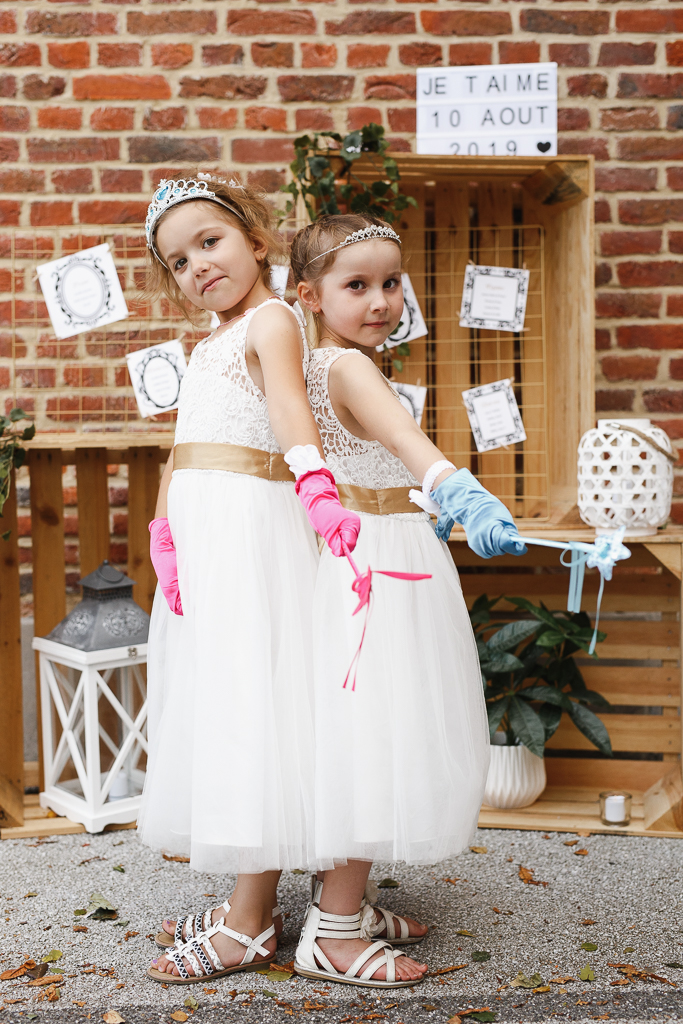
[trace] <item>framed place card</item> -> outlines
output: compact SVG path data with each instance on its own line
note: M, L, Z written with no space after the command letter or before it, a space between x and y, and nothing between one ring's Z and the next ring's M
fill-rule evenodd
M108 242L44 264L37 266L38 277L56 337L61 339L127 318L128 312Z
M413 417L420 427L426 401L427 393L427 388L423 386L409 384L391 380L392 387L398 392L401 403Z
M523 331L529 280L529 271L521 269L470 265L466 268L460 315L460 326L489 330L502 330L516 332Z
M399 325L383 345L377 347L377 351L381 352L424 336L429 333L408 273L402 273L401 275L404 298L404 305Z
M478 452L484 452L521 441L526 440L526 435L510 378L487 384L461 392Z
M126 358L133 388L140 415L144 418L177 408L178 404L180 385L187 365L181 341L176 339L131 353Z

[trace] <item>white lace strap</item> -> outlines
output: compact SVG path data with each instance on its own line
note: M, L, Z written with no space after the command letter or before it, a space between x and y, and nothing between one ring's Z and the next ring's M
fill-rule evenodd
M335 915L320 911L320 920L317 931L317 937L335 939L355 939L361 937L360 913L352 915Z

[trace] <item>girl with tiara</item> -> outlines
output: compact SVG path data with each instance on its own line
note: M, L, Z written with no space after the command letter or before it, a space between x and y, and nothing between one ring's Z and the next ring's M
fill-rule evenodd
M189 855L195 870L239 874L231 902L178 924L175 935L160 934L169 951L150 968L148 976L164 984L188 984L260 967L274 959L276 944L273 910L280 870L314 863L313 794L314 746L310 657L312 604L318 556L316 531L337 555L354 548L361 520L341 506L332 476L321 457L321 443L305 391L307 352L302 324L287 304L272 294L268 283L272 258L282 250L267 201L252 189L199 174L195 179L161 181L149 207L145 230L151 265L151 295L163 294L186 317L200 310L216 312L221 326L196 346L181 385L174 449L162 477L156 515L150 526L152 559L159 581L149 632L150 752L139 830L143 841L154 849Z
M482 800L489 759L488 729L477 652L457 572L445 543L455 520L464 526L470 547L483 557L526 550L508 510L465 469L456 469L422 432L369 356L397 327L403 309L401 239L389 226L364 215L322 217L295 235L291 260L300 302L313 316L308 395L343 505L360 513L362 528L354 558L362 567L432 575L413 584L373 575L374 606L366 624L354 617L353 568L325 546L320 559L314 604L314 660L316 723L316 855L320 872L297 951L294 970L305 977L378 987L415 984L373 939L382 936L396 944L420 941L424 931L400 920L361 903L373 859L430 865L460 852L470 840ZM362 642L353 686L345 678ZM440 512L436 536L425 510ZM418 981L428 969L420 964Z

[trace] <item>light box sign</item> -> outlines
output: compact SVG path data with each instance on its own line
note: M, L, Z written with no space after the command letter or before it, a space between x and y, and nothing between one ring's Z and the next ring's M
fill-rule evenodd
M557 155L557 63L540 63L488 65L417 69L417 153L433 155L506 156Z

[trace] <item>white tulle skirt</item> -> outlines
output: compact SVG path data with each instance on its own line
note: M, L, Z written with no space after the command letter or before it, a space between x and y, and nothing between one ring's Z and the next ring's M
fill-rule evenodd
M150 752L139 827L142 841L153 848L191 856L191 866L201 871L255 873L273 869L309 868L314 862L314 741L311 618L319 549L292 485L222 471L184 470L173 473L168 499L168 517L177 552L183 617L173 616L158 589L150 624L148 674Z
M354 859L400 860L412 864L435 863L456 853L470 843L483 796L489 761L488 729L476 648L459 578L446 544L438 540L425 516L398 517L365 515L353 557L361 573L365 569L431 573L433 579L410 583L373 574L373 604L358 666L355 691L342 685L362 634L364 611L352 616L357 599L351 588L354 577L346 559L337 559L325 547L319 565L314 606L314 641L316 688L316 856L321 869Z

